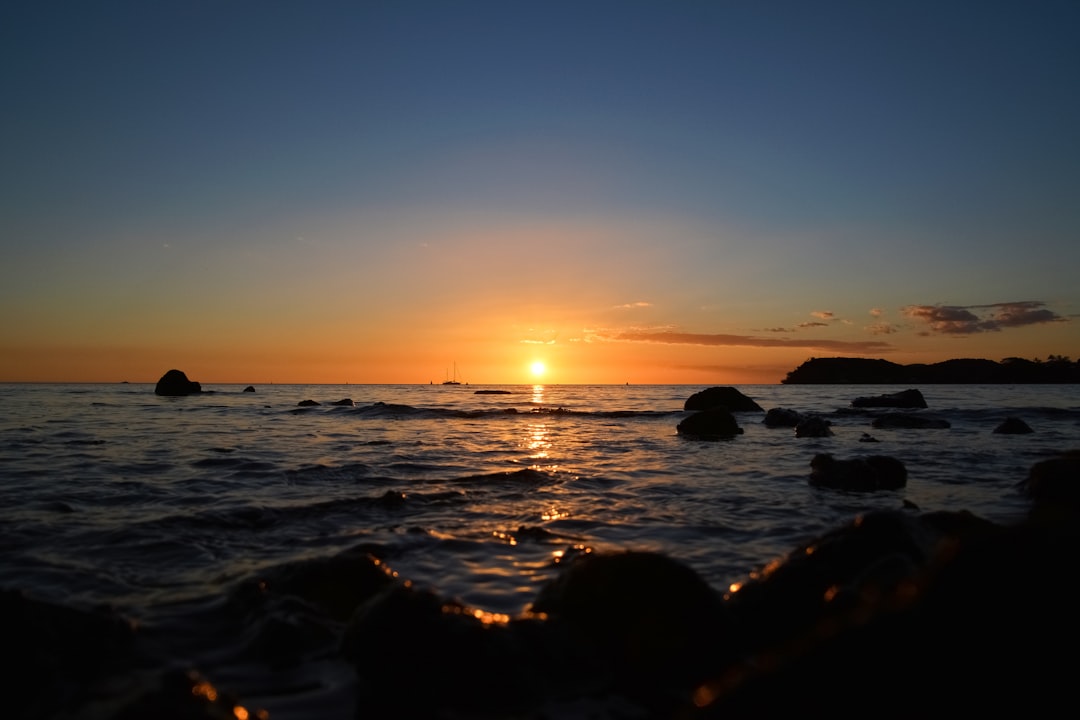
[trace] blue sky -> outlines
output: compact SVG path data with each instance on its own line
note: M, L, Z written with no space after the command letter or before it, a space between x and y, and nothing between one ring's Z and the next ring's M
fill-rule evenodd
M1074 2L897 3L513 2L116 2L27 4L0 11L0 73L8 100L0 121L4 170L0 175L0 318L9 330L1 344L0 379L58 379L74 355L95 366L98 378L154 376L179 360L222 380L262 373L288 379L424 382L452 359L507 382L541 350L555 381L621 381L626 375L670 382L776 378L806 356L867 354L902 361L1079 353L1075 272L1080 261L1080 5ZM962 311L976 321L949 324Z

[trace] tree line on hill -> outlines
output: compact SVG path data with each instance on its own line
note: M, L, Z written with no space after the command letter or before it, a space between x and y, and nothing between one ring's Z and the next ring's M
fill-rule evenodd
M789 373L780 383L785 384L1010 384L1033 383L1080 383L1080 362L1074 362L1062 355L1051 355L1045 360L1011 357L998 361L983 359L956 359L930 364L914 364L902 365L882 359L852 358L811 358Z

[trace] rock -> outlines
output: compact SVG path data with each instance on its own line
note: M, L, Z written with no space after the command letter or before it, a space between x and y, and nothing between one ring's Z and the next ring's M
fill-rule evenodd
M539 703L552 680L544 666L543 622L532 618L512 619L487 613L453 602L444 602L434 593L400 581L384 590L358 608L347 627L342 648L343 655L357 670L360 717L476 717L497 708L510 718Z
M184 372L176 369L171 369L162 376L157 383L155 389L155 394L162 396L183 396L201 393L202 389L200 383L189 380Z
M765 417L762 422L769 427L796 427L802 418L801 414L794 410L782 408L771 408L766 413Z
M345 398L338 401L331 403L331 405L336 406L349 406L347 407L355 406L353 400L349 398Z
M310 399L306 399L298 402L298 407L305 407L318 406L321 404L318 402Z
M692 439L709 440L733 437L743 433L732 413L722 408L713 408L713 409L697 412L683 419L676 427L678 434Z
M701 669L711 664L723 650L724 641L730 630L720 595L691 568L663 554L641 551L607 553L586 553L575 557L559 575L541 588L531 606L532 613L545 613L550 623L564 625L568 637L598 652L601 665L613 668L618 676L649 682L683 684L695 682Z
M1042 460L1031 466L1025 479L1020 484L1020 490L1038 504L1046 506L1054 506L1073 512L1080 511L1080 450L1071 450L1055 457Z
M810 484L816 486L855 491L894 490L906 486L907 472L902 462L892 457L877 455L846 460L837 460L830 454L817 454L810 463L812 469L809 480Z
M819 416L810 416L801 420L795 427L796 437L830 437L834 435L829 421Z
M1008 417L991 432L999 434L1028 434L1034 432L1032 428L1025 423L1022 419L1015 417Z
M896 412L882 415L874 419L871 424L874 428L934 429L946 429L951 427L951 423L944 419L935 416L912 413L904 413Z
M920 391L916 389L909 389L900 392L869 397L858 397L851 401L852 407L883 407L906 408L927 408L927 404Z
M764 411L756 402L733 387L713 387L693 394L684 402L684 410L688 411L707 410L721 406L731 412L741 412Z
M248 393L252 393L256 392L254 387L249 385L250 386L245 387L242 392Z
M869 434L864 432L860 438L859 437L859 442L870 443L876 443L880 441L877 438Z
M1058 661L1046 648L1047 637L1060 647L1074 648L1080 640L1080 615L1076 614L1071 568L1078 546L1075 536L1067 540L1029 525L1003 527L951 517L965 528L940 532L943 526L924 516L912 524L910 534L894 532L898 553L889 551L889 535L844 544L852 559L848 573L828 572L842 557L829 559L829 546L812 546L792 559L802 567L781 566L773 575L791 570L794 582L770 589L771 577L766 578L745 626L747 632L794 629L748 655L746 659L702 686L695 699L701 710L696 720L753 717L851 717L885 701L889 717L912 717L932 706L945 713L992 715L1014 707L1027 716L1051 716L1073 699L1073 663ZM792 608L791 587L809 609ZM809 627L792 626L793 615L810 620ZM1023 579L1003 590L1003 578ZM898 566L896 574L880 573L885 565ZM819 590L815 614L812 590ZM841 696L847 708L836 705Z

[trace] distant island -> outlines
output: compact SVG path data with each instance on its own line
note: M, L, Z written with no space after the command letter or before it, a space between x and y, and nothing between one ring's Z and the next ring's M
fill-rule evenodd
M997 361L982 359L956 359L930 364L915 364L903 365L880 359L854 358L812 358L788 373L782 384L1012 384L1035 383L1080 383L1080 362L1073 362L1068 357L1051 355L1045 360L1034 360L1012 357Z

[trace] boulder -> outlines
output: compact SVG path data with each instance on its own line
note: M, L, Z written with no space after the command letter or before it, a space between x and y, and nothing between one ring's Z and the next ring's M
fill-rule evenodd
M723 438L729 438L743 433L743 429L739 427L733 414L724 408L713 408L713 409L697 412L683 419L677 426L677 433L685 437L702 440L713 440Z
M895 490L906 486L907 472L902 462L889 456L876 455L845 460L837 460L830 454L817 454L810 463L812 469L809 479L810 485L853 491Z
M331 403L331 405L336 406L345 406L350 407L354 406L354 401L350 398L345 398Z
M189 380L185 373L176 369L171 369L162 376L157 383L155 389L155 394L162 396L183 396L201 393L202 389L200 383Z
M618 675L643 681L681 684L698 680L694 675L717 658L729 632L721 596L690 567L663 554L645 551L626 551L605 553L588 552L574 557L560 573L540 589L530 609L534 613L544 613L550 622L565 627L565 636L595 650L602 666L614 669Z
M834 435L829 421L819 416L808 416L800 421L795 427L796 437L830 437Z
M254 387L249 385L250 386L245 387L242 392L248 393L252 393L256 392Z
M874 419L870 424L875 428L932 429L946 429L951 427L951 423L945 419L931 415L926 415L914 413L907 413L895 412L882 415Z
M906 408L927 408L927 404L920 391L916 389L909 389L899 392L869 397L858 397L851 401L852 407L883 407Z
M802 416L798 411L782 408L772 408L767 411L762 423L769 427L796 427L802 418Z
M756 402L735 388L731 387L713 387L693 394L684 402L684 410L689 411L708 410L713 408L722 407L731 412L751 412L764 410Z
M1049 507L1053 506L1073 512L1080 511L1080 450L1073 450L1040 461L1031 466L1025 479L1020 484L1020 490L1038 505Z
M305 407L318 406L321 404L314 400L310 399L306 399L298 402L298 407Z
M998 434L1028 434L1034 432L1032 428L1020 418L1014 417L1007 417L1004 421L997 426L992 432Z

